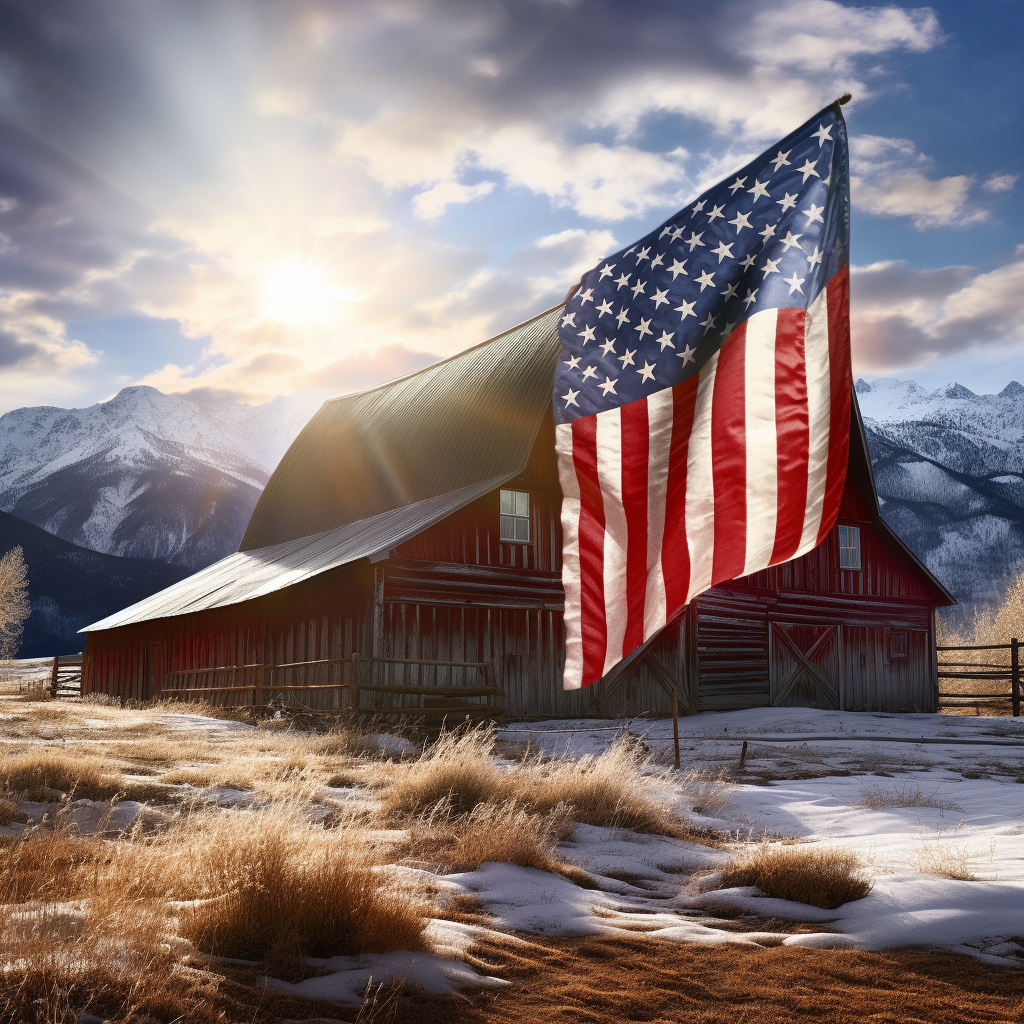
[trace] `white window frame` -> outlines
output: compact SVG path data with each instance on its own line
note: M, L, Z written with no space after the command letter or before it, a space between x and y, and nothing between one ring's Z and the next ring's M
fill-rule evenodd
M861 532L860 527L841 524L838 527L839 553L839 568L847 570L858 571L862 569L862 559Z
M502 489L499 492L499 540L504 543L532 543L530 520L530 492Z

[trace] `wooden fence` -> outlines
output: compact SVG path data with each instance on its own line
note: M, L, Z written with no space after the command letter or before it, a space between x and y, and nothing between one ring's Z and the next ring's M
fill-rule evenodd
M973 706L978 714L984 705L999 710L1008 706L1013 717L1019 717L1021 712L1020 641L1014 637L1008 644L994 645L938 646L938 678L940 682L939 699L940 707L952 708ZM946 661L942 655L957 651L959 656L968 660Z
M505 712L495 701L504 692L495 685L491 663L367 657L354 654L348 658L316 660L275 665L258 664L166 672L160 697L203 700L218 706L262 706L270 704L313 710L384 715L401 715L432 720L459 717L480 719L500 717ZM362 695L371 694L371 703L363 704Z
M82 670L84 655L80 654L58 656L54 657L51 668L49 686L49 691L52 697L81 697Z

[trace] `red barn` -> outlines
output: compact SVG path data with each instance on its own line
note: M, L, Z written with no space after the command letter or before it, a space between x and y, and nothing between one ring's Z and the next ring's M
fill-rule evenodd
M864 435L856 403L846 486L838 525L816 550L800 558L713 589L697 599L610 679L581 691L564 693L560 497L550 396L558 347L556 309L470 350L398 380L325 403L284 456L255 509L238 553L87 629L83 690L145 700L166 687L234 686L240 699L266 698L268 687L322 681L301 698L322 707L337 701L343 663L354 655L373 664L374 702L420 703L398 686L497 683L511 717L558 717L668 710L665 683L676 689L682 713L776 704L857 710L934 711L938 707L933 612L954 599L881 519ZM429 662L471 663L494 675L482 681L472 669Z

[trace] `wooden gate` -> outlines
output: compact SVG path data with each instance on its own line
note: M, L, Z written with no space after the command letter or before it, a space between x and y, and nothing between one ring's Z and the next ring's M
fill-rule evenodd
M776 706L795 706L828 709L841 709L839 678L839 630L837 626L806 625L775 622L770 623L769 649L771 705Z

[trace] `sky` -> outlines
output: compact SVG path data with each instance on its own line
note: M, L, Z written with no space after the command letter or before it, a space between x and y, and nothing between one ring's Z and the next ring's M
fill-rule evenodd
M260 403L307 388L329 395L359 390L457 352L554 305L602 256L630 243L845 92L852 153L852 318L855 373L910 377L931 388L953 380L987 393L1024 374L1024 205L1021 201L1024 0L981 0L876 6L820 0L308 0L0 0L0 412L24 405L88 406L129 385L148 384L210 406L237 401Z

